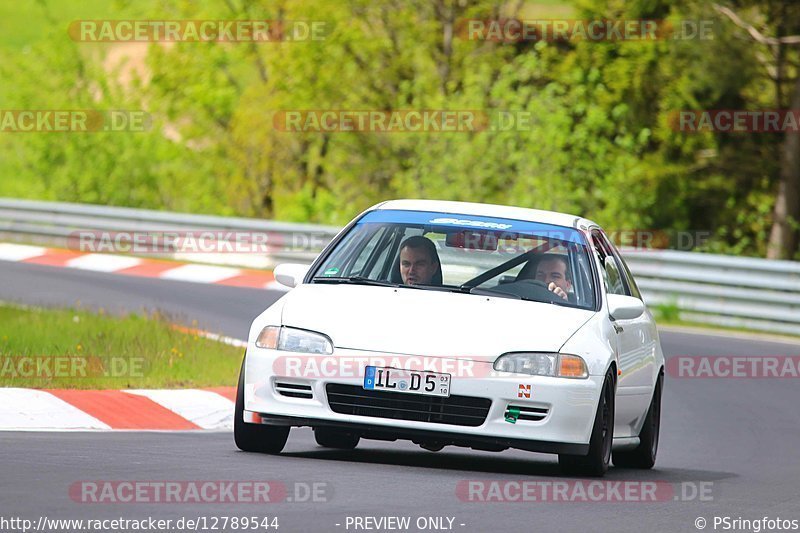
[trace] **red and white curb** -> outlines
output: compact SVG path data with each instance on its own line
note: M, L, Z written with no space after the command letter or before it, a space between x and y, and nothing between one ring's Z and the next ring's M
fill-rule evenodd
M15 388L0 388L0 430L54 431L60 430L230 430L233 426L235 387L217 387L206 389L161 390L76 390L58 389L46 390Z
M217 387L205 389L164 390L148 389L124 390L97 390L0 388L0 430L54 431L91 430L232 430L235 395L235 387ZM61 267L126 275L272 290L287 290L275 282L272 273L219 266L179 263L108 254L82 253L66 250L0 242L0 260ZM175 325L176 329L183 330L239 347L246 346L244 341Z
M247 342L243 340L230 337L199 329L184 326L177 324L173 324L172 328L177 331L191 335L195 335L222 343L231 346L242 348L247 348Z
M9 243L0 243L0 260L7 261L53 266L108 273L201 283L284 291L289 290L273 280L274 276L269 272L200 264L171 262L120 255L92 253L83 253L75 251Z

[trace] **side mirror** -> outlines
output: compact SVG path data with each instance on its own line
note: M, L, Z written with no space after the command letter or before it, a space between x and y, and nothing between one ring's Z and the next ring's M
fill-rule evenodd
M302 283L302 281L307 273L310 265L288 263L277 265L274 270L274 276L277 282L289 288L293 288Z
M644 312L644 305L642 301L631 296L615 294L607 294L609 315L615 319L624 320L635 319L641 316Z

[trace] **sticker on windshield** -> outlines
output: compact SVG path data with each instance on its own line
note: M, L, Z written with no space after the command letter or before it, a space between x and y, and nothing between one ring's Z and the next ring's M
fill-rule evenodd
M450 218L435 218L435 219L428 221L433 224L450 224L454 225L475 227L493 229L510 229L513 225L501 223L480 221L464 219Z
M334 276L340 272L339 268L335 267L331 267L324 271L323 275L326 276Z

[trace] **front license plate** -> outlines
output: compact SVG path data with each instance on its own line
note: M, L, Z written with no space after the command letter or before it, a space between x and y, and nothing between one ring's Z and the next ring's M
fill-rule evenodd
M449 397L450 393L451 374L370 366L366 366L363 388L367 390L380 390L443 397Z

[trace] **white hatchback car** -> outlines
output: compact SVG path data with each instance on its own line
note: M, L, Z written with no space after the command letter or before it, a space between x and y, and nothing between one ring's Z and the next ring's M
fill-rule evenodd
M556 454L565 473L601 476L607 471L612 454L615 466L649 468L655 464L658 443L664 360L655 324L626 265L600 227L586 219L566 214L513 207L444 201L398 200L381 203L360 214L333 239L311 266L281 265L275 269L276 280L292 289L253 321L239 381L235 417L235 443L244 451L278 453L284 448L291 426L310 426L322 447L354 449L361 438L387 440L408 439L433 452L449 445L496 451L512 448Z

